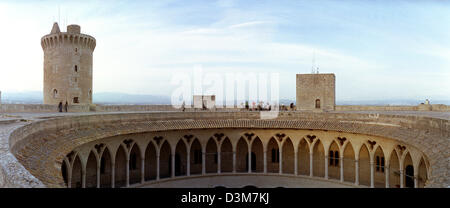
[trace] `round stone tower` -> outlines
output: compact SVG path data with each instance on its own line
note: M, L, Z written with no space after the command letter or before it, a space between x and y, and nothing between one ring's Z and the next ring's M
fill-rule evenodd
M57 23L54 24L50 34L46 35L41 38L41 43L44 53L44 86L43 88L44 104L58 104L61 102L71 104L92 104L92 94L93 78L92 80L93 52L96 45L96 41L94 37L80 33L80 25L71 25L67 26L67 32L61 32Z

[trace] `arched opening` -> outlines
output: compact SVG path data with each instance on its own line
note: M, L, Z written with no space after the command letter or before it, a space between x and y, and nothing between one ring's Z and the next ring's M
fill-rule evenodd
M294 169L295 163L294 156L294 148L293 143L292 143L290 138L288 136L285 141L282 147L282 173L287 174L294 174Z
M53 89L53 98L57 98L58 93L57 89Z
M375 166L374 169L374 186L378 188L382 188L385 187L385 178L386 180L385 171L385 160L384 153L380 146L379 145L375 152L374 159Z
M111 163L111 157L108 148L107 149L106 147L101 156L100 165L100 187L103 188L107 188L111 187L111 176L112 172Z
M68 186L68 167L65 161L66 160L63 160L61 168L61 172L65 186Z
M206 166L206 173L216 173L217 171L218 162L217 147L215 140L211 137L208 141L206 147L206 162L205 160Z
M324 148L322 143L319 139L314 146L313 155L313 174L314 176L323 177L325 176L324 167L325 169L325 161Z
M220 151L221 157L221 172L232 172L233 168L233 154L232 145L228 137L227 136L223 142L222 141L221 148L221 153Z
M130 150L129 169L129 178L130 176L129 183L132 184L139 183L141 179L141 159L140 150L137 144L135 143L133 146L131 152Z
M251 152L251 169L252 167L251 171L254 172L256 171L256 154L253 152ZM248 160L247 158L246 166L246 169L248 172L249 168ZM248 153L247 152L246 156L248 159Z
M236 156L236 171L239 172L247 172L247 170L246 165L248 161L248 157L247 152L248 154L248 148L247 143L244 139L242 136L237 143Z
M181 138L176 145L175 154L175 176L182 176L186 175L187 165L187 149L185 144L183 140Z
M190 174L201 174L202 172L202 148L200 142L197 140L199 139L195 139L192 144L191 146L190 155Z
M92 151L89 155L86 167L86 180L85 187L88 188L95 188L97 185L97 161L95 156L93 152Z
M320 103L320 99L316 99L315 102L315 107L316 109L320 109L321 108Z
M252 145L251 152L255 154L254 157L254 162L252 157L252 168L254 165L254 169L252 169L252 172L263 172L264 168L264 160L263 145L259 137L255 137L255 138L252 143Z
M328 157L328 172L329 178L336 179L340 179L340 163L339 148L336 142L334 141L333 141L329 148Z
M414 169L411 157L409 153L410 152L408 152L405 158L404 165L404 170L405 172L404 177L405 187L408 188L414 188Z
M151 142L148 143L145 154L145 180L152 180L156 178L156 172L157 164L156 166L157 160L156 153L156 149L153 143Z
M272 137L269 141L268 145L267 146L267 172L270 173L279 173L279 159L280 155L279 146L274 137Z
M82 166L81 161L77 155L73 164L72 172L71 185L72 188L81 188L82 186Z
M166 140L161 147L160 152L160 178L166 178L171 176L171 171L170 173L171 167L171 148L168 142Z
M359 174L360 184L363 185L370 186L370 157L368 149L366 146L367 145L363 145L360 150L359 157Z
M74 71L77 72L78 72L78 66L76 64L74 67Z
M391 188L400 188L400 171L399 158L398 158L396 150L393 150L391 154L389 166L389 184Z
M351 182L355 182L355 155L353 147L351 143L349 142L346 146L344 150L344 156L343 160L344 170L344 181Z
M419 188L423 188L426 184L428 179L427 175L427 171L425 161L422 157L419 165L418 174L418 186Z
M126 171L127 167L126 164L126 153L122 145L120 145L118 150L117 151L115 161L115 187L122 187L126 185Z
M310 167L310 159L309 146L305 139L302 139L299 144L298 151L298 174L303 175L309 175L310 173L309 169Z

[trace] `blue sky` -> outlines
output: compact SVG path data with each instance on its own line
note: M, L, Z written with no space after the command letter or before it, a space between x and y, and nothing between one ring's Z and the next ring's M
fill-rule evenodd
M295 95L295 73L310 73L314 54L320 72L336 74L336 91L338 100L419 99L450 100L450 2L444 1L250 1L221 0L217 1L193 1L172 0L168 1L0 1L0 24L3 28L0 37L4 42L0 51L1 63L0 91L42 91L43 70L43 54L40 44L40 37L49 33L53 22L58 21L63 32L67 23L81 25L82 32L94 36L97 40L97 47L94 53L94 92L119 92L143 94L168 95L178 86L169 85L172 76L177 73L191 73L194 65L201 65L204 72L218 73L233 72L278 72L280 76L280 98L294 99ZM58 19L58 6L60 14Z

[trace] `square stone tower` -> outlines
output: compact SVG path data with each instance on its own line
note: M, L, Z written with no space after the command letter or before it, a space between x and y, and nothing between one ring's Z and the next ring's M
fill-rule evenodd
M297 110L320 110L331 111L335 110L335 74L296 74L296 106Z

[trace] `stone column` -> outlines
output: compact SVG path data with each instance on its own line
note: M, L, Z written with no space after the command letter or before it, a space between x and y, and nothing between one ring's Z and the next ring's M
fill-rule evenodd
M373 188L374 188L374 163L371 159L370 164L370 178L371 182L370 185L371 183L370 187Z
M248 173L250 173L253 171L251 170L252 168L251 169L252 165L251 161L252 163L251 158L251 149L249 146L248 151Z
M236 151L233 150L233 173L236 173Z
M100 188L100 165L97 165L96 176L96 185L97 183L96 187L99 188Z
M404 188L404 172L402 166L400 169L400 188Z
M264 170L264 174L267 174L267 150L264 150L263 157L264 161L263 162Z
M186 164L187 170L186 175L189 176L190 176L190 150L188 150L187 153L187 157Z
M172 178L175 177L175 153L174 153L172 154L171 155L171 168L172 166L171 171L171 176Z
M145 154L144 157L141 158L141 183L144 183L145 181Z
M127 158L126 161L126 187L129 187L129 174L130 176L129 172L129 168L130 170L129 165L129 158Z
M279 150L279 174L282 174L283 173L282 168L283 170L283 159L282 154L283 156L282 149L281 147Z
M357 160L355 160L355 185L359 185L359 161Z
M294 151L294 175L298 175L298 151Z
M414 176L414 188L419 188L419 180L418 182L419 176L418 177L419 173L419 169L418 167L414 167L414 174L413 172Z
M327 179L329 178L328 169L329 164L327 163L329 163L328 159L328 155L325 155L325 159L324 157L325 163L325 172L324 170L325 173L324 178Z
M82 184L82 188L85 188L86 186L86 168L83 168L82 171L82 182L81 180Z
M340 164L340 181L343 182L344 182L344 157L342 156L340 156L340 162L339 160Z
M156 180L159 180L160 178L160 157L159 153L157 153L157 157L156 164L157 162L156 167Z
M217 173L220 174L221 172L221 151L222 150L218 149L217 156Z
M68 168L71 170L69 170L67 176L68 174L68 184L67 184L69 189L70 188L71 188L72 174L72 168Z
M386 188L389 188L390 186L389 182L390 178L388 177L390 177L390 173L389 168L387 165L385 168L385 184Z
M111 170L111 187L114 188L115 188L115 163L116 162L112 161L111 166L112 167Z
M313 154L314 153L310 152L310 177L313 177Z
M202 175L205 175L206 173L206 166L205 168L206 164L206 150L202 150Z
M414 174L414 188L418 188L418 175Z

